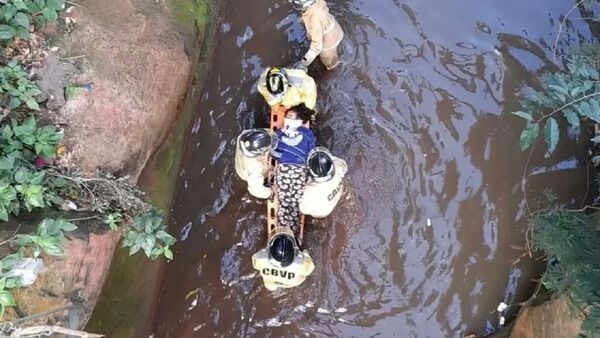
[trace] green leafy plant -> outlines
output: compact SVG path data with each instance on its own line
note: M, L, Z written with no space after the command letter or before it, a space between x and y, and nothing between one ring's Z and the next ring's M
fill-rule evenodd
M159 256L164 255L168 260L173 260L173 254L169 247L175 243L175 238L166 231L166 227L163 223L163 214L159 211L153 208L149 213L135 216L130 226L125 232L122 247L129 247L129 254L132 255L136 253L140 250L143 250L146 256L153 260L157 259Z
M44 25L49 22L53 22L57 20L58 16L58 12L62 10L64 6L64 0L34 0L25 2L27 7L28 11L34 19L38 25Z
M26 4L23 0L8 0L4 5L0 5L0 42L7 43L11 41L14 37L18 37L27 41L30 37L29 30L31 24L30 19L29 10Z
M542 131L547 148L546 157L550 156L556 148L560 138L559 117L563 116L569 125L576 130L579 131L583 122L588 121L600 123L600 75L591 56L585 53L575 54L568 59L565 73L547 73L542 76L542 90L538 91L533 90L528 98L521 101L522 110L511 113L522 118L527 122L520 136L520 148L524 151L532 146ZM600 136L591 140L596 143L600 143Z
M0 129L0 220L6 221L11 213L17 216L22 207L31 212L34 208L41 208L62 203L62 199L57 195L57 190L65 184L64 179L48 178L44 169L36 167L34 163L38 157L53 158L55 149L62 139L62 132L51 126L38 127L34 117L30 117L20 124L14 120Z
M31 247L33 257L38 257L42 252L49 255L58 256L64 255L64 249L61 242L64 240L64 232L68 232L76 230L77 226L63 219L45 219L36 227L36 231L32 234L17 235L14 241L18 246L27 248Z
M530 221L530 226L532 230L533 248L547 253L549 257L549 265L542 279L542 283L549 290L567 296L574 309L585 317L581 330L585 333L585 337L600 337L600 273L600 235L596 227L596 219L582 212L568 211L561 207L552 207L536 214Z
M0 101L8 101L8 108L13 109L20 107L24 102L28 108L35 110L39 110L39 106L35 97L42 93L35 84L29 80L26 73L16 61L10 61L6 66L0 68Z
M2 318L7 307L13 307L16 305L13 297L11 293L6 290L7 280L7 278L0 278L0 318Z
M110 213L106 215L103 221L111 230L116 230L123 220L121 213L117 212L113 212L115 213Z

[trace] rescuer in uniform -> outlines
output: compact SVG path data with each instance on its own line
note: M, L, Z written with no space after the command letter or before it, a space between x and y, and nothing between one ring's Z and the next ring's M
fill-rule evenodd
M261 94L272 109L273 113L282 112L300 104L304 104L309 109L314 110L316 105L317 93L317 87L314 79L307 74L305 70L287 68L269 67L262 72L257 84L257 89Z
M339 201L343 192L343 179L348 169L346 162L342 159L334 156L325 147L316 147L309 153L306 164L309 174L309 178L308 183L304 186L304 191L299 203L299 209L301 213L317 218L327 217L333 210Z
M272 235L269 240L267 247L262 249L253 255L252 260L254 269L258 270L263 279L265 287L269 290L273 291L279 288L290 288L302 284L305 280L314 270L314 264L309 254L305 251L301 251L298 246L292 230L288 227L277 226L274 230Z
M308 67L318 56L325 67L329 70L336 68L340 64L337 49L343 38L344 34L342 28L334 17L330 13L327 5L324 0L289 0L294 9L302 11L301 20L305 26L310 45L309 49L301 61L302 66Z
M269 129L250 129L244 131L238 136L236 144L235 161L235 168L236 172L241 179L247 182L249 193L257 198L266 199L270 197L272 193L272 189L264 185L268 170L268 156L274 142L276 142L276 138Z

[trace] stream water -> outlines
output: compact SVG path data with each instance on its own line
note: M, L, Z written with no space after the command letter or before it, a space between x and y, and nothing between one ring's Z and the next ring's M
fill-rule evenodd
M292 64L305 49L305 33L296 13L284 1L256 0L251 1L226 1L213 63L189 137L173 205L172 229L179 238L173 262L167 264L155 311L153 337L462 337L468 333L488 334L499 326L496 308L500 302L513 303L528 298L540 269L528 258L515 262L523 253L516 247L524 245L525 203L520 185L527 156L518 149L518 137L523 122L508 112L518 109L518 99L543 71L557 69L551 52L561 16L574 4L569 1L530 0L458 1L436 0L329 0L330 7L346 32L342 48L343 66L329 74L317 66L311 68L319 87L318 104L320 115L315 127L319 142L347 160L349 167L347 193L332 217L306 225L307 245L317 269L300 288L269 293L251 267L251 256L266 243L265 203L250 197L234 171L234 140L243 128L265 125L266 106L253 86L264 66ZM548 160L534 153L529 171L528 196L533 201L543 188L550 188L565 201L577 203L586 191L585 154L562 148ZM571 41L591 36L584 20L574 20L565 28L558 53Z

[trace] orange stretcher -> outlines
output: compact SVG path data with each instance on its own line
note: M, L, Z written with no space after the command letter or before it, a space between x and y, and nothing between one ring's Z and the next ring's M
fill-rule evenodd
M267 238L270 239L274 229L277 225L277 212L279 205L278 197L276 193L276 189L274 187L274 174L276 166L276 160L269 155L268 160L269 164L268 179L273 189L273 194L267 201ZM283 125L286 109L281 106L277 109L271 109L270 118L270 128L274 131L283 127ZM300 226L299 235L297 239L299 247L302 247L303 242L304 230L305 216L301 214L300 217Z

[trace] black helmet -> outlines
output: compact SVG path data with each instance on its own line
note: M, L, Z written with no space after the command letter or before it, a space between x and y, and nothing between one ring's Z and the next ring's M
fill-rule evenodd
M313 4L316 0L289 0L289 1L294 9L299 10L305 10Z
M271 95L283 95L286 91L288 86L288 82L287 75L284 69L276 67L271 67L267 73L266 79L266 83L267 89Z
M310 174L314 181L319 182L324 182L328 181L334 177L335 171L335 167L332 159L332 155L326 148L322 147L315 147L309 154L307 160L307 165Z
M256 157L265 154L270 150L272 142L272 138L270 134L264 129L252 129L243 132L240 139L240 146L244 154L249 157Z
M269 253L270 257L279 263L281 267L285 267L289 265L293 262L296 252L296 246L294 243L295 239L290 235L286 233L278 233L273 236L269 242Z

